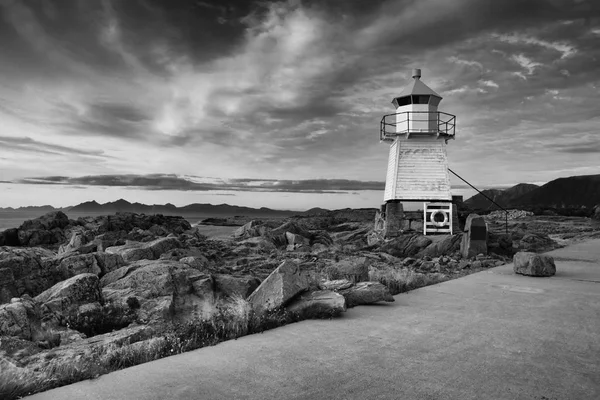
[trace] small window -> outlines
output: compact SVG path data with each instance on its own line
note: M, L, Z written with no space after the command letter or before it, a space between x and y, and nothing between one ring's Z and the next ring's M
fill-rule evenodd
M433 106L438 106L441 100L441 98L435 96L431 96L429 104Z
M404 106L410 104L411 104L411 100L410 96L406 96L404 97L396 98L397 107Z
M412 96L413 100L413 104L428 104L429 102L430 96L428 95L414 95Z

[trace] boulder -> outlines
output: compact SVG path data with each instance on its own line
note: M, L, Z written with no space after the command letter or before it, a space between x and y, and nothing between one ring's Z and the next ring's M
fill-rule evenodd
M349 288L340 290L339 293L343 295L346 300L346 307L353 307L357 305L371 304L382 301L389 302L393 302L395 301L388 288L380 282L360 282Z
M168 260L140 260L118 270L112 272L103 278L104 285L102 292L106 301L121 309L135 308L137 319L144 323L161 321L180 318L187 319L195 315L201 315L211 312L214 304L214 283L211 277L180 262Z
M106 249L106 253L120 254L125 261L130 262L144 259L151 260L157 259L165 252L181 247L181 245L177 238L170 237L156 239L150 242L130 242L124 245L110 247Z
M275 250L276 246L270 240L265 238L266 237L259 236L253 237L240 241L239 244L254 248L256 248L268 251Z
M68 279L76 275L84 273L89 273L97 275L101 274L102 270L94 254L86 254L64 253L56 257L44 258L43 261L44 268L55 271L60 281L61 280Z
M125 265L125 261L123 260L122 256L118 254L114 254L103 252L97 252L93 254L96 259L98 265L102 273L98 276L102 276L108 273L118 269Z
M0 305L0 336L18 337L27 340L34 340L34 336L41 326L41 311L39 305L27 295L22 298L13 298L10 303Z
M338 291L339 290L350 288L354 284L350 281L345 279L340 279L338 280L325 280L320 282L318 286L322 290Z
M483 217L476 214L470 214L466 220L461 245L461 253L463 257L470 258L475 256L480 253L487 254L488 250L487 245L488 232L487 225Z
M202 255L197 256L184 257L179 260L179 261L186 264L195 269L200 271L204 271L208 270L210 266L210 262L209 261L206 257Z
M57 284L35 297L36 302L42 303L42 307L44 314L54 313L64 317L75 315L81 305L92 303L103 303L103 298L100 290L99 279L96 274L88 273L83 273L70 278Z
M298 234L295 234L290 232L286 232L285 234L288 246L289 245L298 245L299 248L303 245L309 246L308 245L310 244L310 240L307 238Z
M437 257L454 254L458 250L460 250L461 242L462 238L462 234L456 234L452 235L447 235L442 238L444 239L431 243L416 256L423 257L421 256Z
M218 274L213 275L217 291L229 297L236 295L238 295L245 299L256 290L260 284L260 280L252 276L237 276Z
M261 226L262 222L257 220L252 220L234 231L232 235L236 239L243 239L247 238L260 236L266 234L268 230L268 227Z
M54 285L59 279L52 269L45 268L40 255L47 255L52 254L45 250L37 248L0 247L0 304L9 302L11 298L20 296L27 294L34 296Z
M300 272L299 266L294 262L286 260L277 267L260 285L249 297L248 300L252 305L254 311L260 314L264 312L273 310L283 306L291 299L308 288L308 281Z
M555 275L556 271L554 260L551 256L544 254L538 254L530 252L519 252L514 255L513 260L514 265L513 269L515 273L530 276L546 277Z
M351 257L328 267L327 272L330 279L346 279L354 283L358 282L367 281L369 280L369 267L371 264L371 260L365 257Z
M49 245L61 243L65 240L63 229L67 227L71 222L63 212L59 211L52 211L38 218L25 221L18 229L18 233L19 243L23 246L30 246Z
M321 290L312 292L304 293L293 300L290 303L286 308L287 311L301 316L304 318L330 318L340 314L346 310L345 298L341 294L328 290Z
M82 231L74 231L68 244L60 246L58 252L60 254L74 251L78 249L82 246L87 243L87 241Z
M419 233L410 233L408 234L402 234L388 241L381 245L380 251L390 254L397 257L414 257L432 243L431 239Z
M18 229L16 228L10 228L0 232L0 246L20 246L20 243L18 233Z

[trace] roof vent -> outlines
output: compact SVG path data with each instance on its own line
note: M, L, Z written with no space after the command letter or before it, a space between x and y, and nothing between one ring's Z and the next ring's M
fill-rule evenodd
M421 69L413 69L412 76L412 78L418 79L417 80L421 78Z

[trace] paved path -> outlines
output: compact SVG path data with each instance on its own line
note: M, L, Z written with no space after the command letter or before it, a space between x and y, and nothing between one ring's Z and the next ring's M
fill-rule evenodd
M600 399L600 239L550 252L557 260L558 273L552 278L536 278L513 275L511 264L396 296L395 303L357 307L336 320L306 321L109 374L92 381L82 382L36 395L28 399L145 399L461 399L545 399Z

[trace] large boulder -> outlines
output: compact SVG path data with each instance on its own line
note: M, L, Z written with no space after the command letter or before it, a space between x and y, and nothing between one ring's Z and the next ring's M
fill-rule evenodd
M101 274L102 271L94 254L86 254L64 253L63 254L55 257L45 258L43 260L44 268L55 271L59 280L64 280L83 273L89 273L97 275Z
M267 226L263 225L262 221L256 220L252 220L234 231L232 236L236 239L244 239L253 237L264 236L269 232L269 228Z
M332 265L326 269L330 279L346 279L352 282L361 282L369 280L369 267L371 264L371 260L366 257L351 257Z
M166 252L181 247L181 244L176 237L166 237L154 240L150 242L130 242L124 245L110 247L106 249L106 253L120 254L126 262L130 262L144 259L153 260L160 258L161 255Z
M487 225L484 218L476 214L470 214L465 221L464 233L462 237L461 250L462 256L466 258L471 258L476 256L479 254L487 254L488 251L487 246L488 232Z
M53 285L59 280L53 270L44 267L41 256L47 256L52 253L42 249L32 248L0 247L0 304L9 302L12 297L20 297L25 294L35 296Z
M279 308L285 305L291 299L308 288L308 281L300 272L299 266L294 262L286 260L277 267L260 285L249 297L248 300L252 305L255 312L259 314Z
M63 242L65 238L64 230L71 222L63 212L59 211L52 211L38 218L25 221L18 229L18 233L19 241L22 246L33 246L57 244Z
M240 296L245 299L256 290L260 284L260 280L252 276L236 276L220 274L215 274L213 277L216 285L216 289L222 294L230 297L236 295Z
M400 235L386 242L380 247L380 251L384 252L397 257L411 257L415 256L431 244L432 240L424 235L416 233L409 233Z
M346 300L346 307L352 307L359 305L370 304L382 301L389 302L393 302L395 301L388 288L380 282L360 282L348 288L339 290L339 293L343 295Z
M57 284L35 297L36 302L42 303L42 307L44 314L53 313L63 317L67 317L76 314L80 306L87 304L94 303L99 304L103 302L103 298L100 288L98 275L91 273L83 273L70 278Z
M85 232L81 230L81 227L77 227L79 229L72 232L70 241L66 244L60 246L58 250L58 254L68 253L73 252L77 252L81 254L85 254L94 252L98 251L98 247L102 243L98 240L90 242Z
M344 296L333 291L327 290L320 290L318 291L304 293L293 300L290 303L286 308L287 311L301 316L305 318L330 318L338 315L346 310L346 302Z
M546 277L555 275L556 271L554 260L551 256L544 254L538 254L530 252L517 252L513 258L513 269L516 274L531 276Z
M132 307L136 308L137 319L144 323L160 321L177 318L187 319L196 314L205 314L211 311L214 304L214 280L208 275L194 269L184 263L168 260L140 260L106 275L103 279L103 286L102 292L106 301L112 303L114 307L120 307L125 310Z
M426 256L433 257L438 257L447 255L451 255L460 249L462 237L462 234L455 234L453 235L447 235L441 240L432 243L420 252L417 256L420 257Z
M5 336L18 337L27 340L33 340L36 333L39 329L41 325L41 311L39 305L27 295L22 298L13 298L10 303L0 305L0 336Z
M20 243L18 233L18 229L16 228L10 228L0 232L0 246L20 246Z

